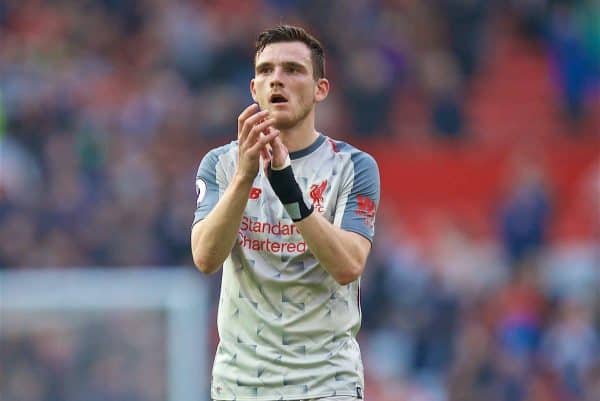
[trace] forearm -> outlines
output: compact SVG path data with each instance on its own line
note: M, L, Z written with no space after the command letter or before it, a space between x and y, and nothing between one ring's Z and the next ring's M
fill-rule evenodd
M346 231L333 225L318 213L313 212L309 217L295 223L299 231L302 235L310 250L319 261L321 265L339 284L344 285L354 281L362 274L370 248L370 242L358 234Z
M247 203L249 194L253 181L236 175L222 197L205 219L196 223L192 229L191 240L192 253L194 262L200 271L207 273L213 273L219 269L231 251L235 243L243 213Z
M268 170L268 176L271 186L303 237L310 250L319 261L321 265L339 284L343 285L353 282L362 274L371 245L369 240L356 233L346 231L333 225L304 200L302 192L295 178L287 150L281 143L275 140L273 149L275 156L272 163L276 168L271 166Z

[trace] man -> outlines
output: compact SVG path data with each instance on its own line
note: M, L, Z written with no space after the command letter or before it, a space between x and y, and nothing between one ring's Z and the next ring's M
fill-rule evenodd
M198 197L191 240L194 262L202 272L211 273L223 268L218 320L220 341L214 362L211 395L214 400L351 400L363 398L363 371L359 348L355 337L360 325L359 278L364 268L374 233L374 218L379 199L379 177L377 165L372 157L344 143L333 140L315 130L315 105L327 98L329 83L324 77L324 55L320 43L300 27L279 26L259 34L256 45L255 76L249 83L252 96L256 103L243 110L238 119L238 140L209 152L201 162L196 181Z

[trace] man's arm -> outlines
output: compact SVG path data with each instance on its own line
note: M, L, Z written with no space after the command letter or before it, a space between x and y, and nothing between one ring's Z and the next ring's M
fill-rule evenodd
M220 268L234 246L242 217L248 198L252 182L236 175L222 197L205 219L198 222L193 226L191 234L191 244L194 263L202 273L213 273Z
M370 240L357 233L347 231L333 225L319 213L312 212L307 218L295 223L298 229L311 251L321 264L339 284L346 285L356 280L363 272L371 246Z
M231 183L225 191L223 196L205 218L199 221L193 226L191 234L191 246L194 264L204 273L213 273L219 269L233 248L248 199L252 183L258 172L260 155L265 152L266 146L270 141L279 135L279 131L271 130L266 136L262 133L273 124L274 120L268 117L268 112L264 111L257 113L258 107L254 104L245 109L238 118L238 166Z
M379 176L376 163L371 157L365 157L350 186L346 188L346 202L344 206L344 214L341 219L341 228L336 226L304 203L303 196L293 174L288 151L280 138L276 137L271 143L272 157L269 164L265 164L271 184L313 254L337 282L342 285L350 283L357 279L363 272L371 246L370 238L373 234L373 225L376 207L379 197ZM344 226L350 229L345 231Z

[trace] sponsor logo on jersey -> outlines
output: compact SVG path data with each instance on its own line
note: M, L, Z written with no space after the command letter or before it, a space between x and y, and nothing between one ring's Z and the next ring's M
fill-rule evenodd
M300 234L297 228L294 224L285 224L280 221L276 223L267 222L243 216L238 235L238 243L242 247L256 251L275 253L293 253L295 254L307 252L307 244L301 240Z

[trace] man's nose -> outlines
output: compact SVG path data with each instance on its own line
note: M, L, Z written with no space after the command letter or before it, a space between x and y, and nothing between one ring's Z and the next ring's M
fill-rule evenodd
M279 87L283 87L283 80L281 79L281 75L282 73L280 68L276 68L273 72L272 77L270 83L270 87L272 88Z

